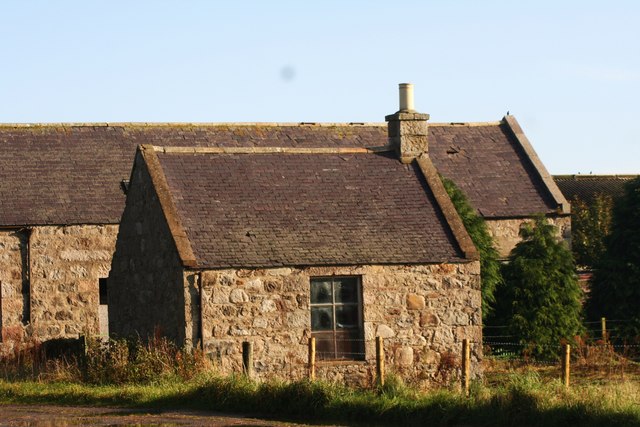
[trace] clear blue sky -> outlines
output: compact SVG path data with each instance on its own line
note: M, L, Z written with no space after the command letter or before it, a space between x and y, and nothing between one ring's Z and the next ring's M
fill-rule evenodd
M397 83L415 83L417 110L431 114L432 122L498 121L508 110L517 118L551 173L640 173L640 2L636 1L357 1L25 1L3 0L0 5L0 122L103 122L126 121L246 122L259 121L298 122L381 122L397 109Z

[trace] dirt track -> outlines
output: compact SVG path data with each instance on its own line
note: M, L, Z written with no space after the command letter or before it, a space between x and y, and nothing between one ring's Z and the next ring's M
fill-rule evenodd
M183 411L147 409L77 407L34 405L0 405L0 426L121 426L125 425L182 426L287 426L291 427L304 425L282 422L196 411Z

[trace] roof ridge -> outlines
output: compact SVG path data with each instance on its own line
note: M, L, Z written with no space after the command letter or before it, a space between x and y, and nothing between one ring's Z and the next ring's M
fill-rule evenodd
M462 126L470 127L493 126L498 126L504 123L502 120L500 121L476 122L445 122L441 123L433 122L428 122L427 124L428 126L449 127L453 127L457 126L464 127Z
M583 179L613 178L620 179L633 179L637 178L640 174L588 174L554 174L553 177L555 179L572 179L576 180Z
M341 126L364 127L370 126L381 127L387 127L387 122L36 122L32 123L0 123L0 128L26 128L49 127L130 127L162 127L185 126L217 127L230 126L244 126L248 127L255 126L278 127L309 126L307 127L332 127ZM466 126L470 127L481 126L499 126L503 121L489 121L487 122L441 122L443 123L431 122L427 124L430 126L447 127L452 126Z
M370 126L386 126L386 122L37 122L33 123L0 123L0 128L5 127L23 127L27 128L34 127L110 127L108 126L119 127L133 126L140 127L161 127L184 126L202 126L211 127L234 126L244 126L248 127L255 126L284 127L300 126L319 127L351 126L355 127Z
M151 145L154 151L169 154L267 154L279 153L290 154L353 154L376 153L392 151L394 148L390 145L375 147L276 147L199 147L155 146Z

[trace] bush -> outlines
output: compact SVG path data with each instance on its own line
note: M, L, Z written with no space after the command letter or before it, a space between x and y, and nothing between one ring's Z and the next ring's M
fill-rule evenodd
M588 302L588 312L590 317L597 320L601 317L616 320L625 320L620 325L617 332L617 341L640 341L640 335L640 271L640 176L626 184L624 196L616 201L613 212L611 233L606 240L606 250L601 260L597 263Z
M562 342L573 342L574 337L582 332L581 313L581 304L582 292L578 284L571 252L557 237L556 228L541 215L532 223L525 224L520 231L522 239L511 252L508 263L503 268L504 285L500 288L497 318L508 327L509 334L517 338L518 343L522 345L526 354L540 358L557 356Z
M606 238L610 232L612 218L613 200L611 196L601 194L597 194L589 204L586 203L577 197L571 200L572 216L571 220L572 234L572 249L575 259L576 264L583 267L593 268L601 258L605 252L606 248L605 243Z
M457 212L480 255L481 273L482 305L482 312L483 320L485 320L491 315L495 301L494 293L496 289L503 281L500 269L499 254L494 246L492 237L489 233L485 220L476 211L471 205L466 196L452 181L441 176L441 179L446 190L455 207Z

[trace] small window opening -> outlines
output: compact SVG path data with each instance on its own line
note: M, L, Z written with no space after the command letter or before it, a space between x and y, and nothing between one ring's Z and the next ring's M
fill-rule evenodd
M99 301L98 312L99 320L99 332L100 336L104 338L108 338L109 334L108 319L108 295L107 278L99 278Z
M107 279L108 278L99 278L99 304L102 305L107 305L108 303Z
M122 179L120 183L121 187L121 189L125 195L128 193L130 186L130 180L126 179Z

